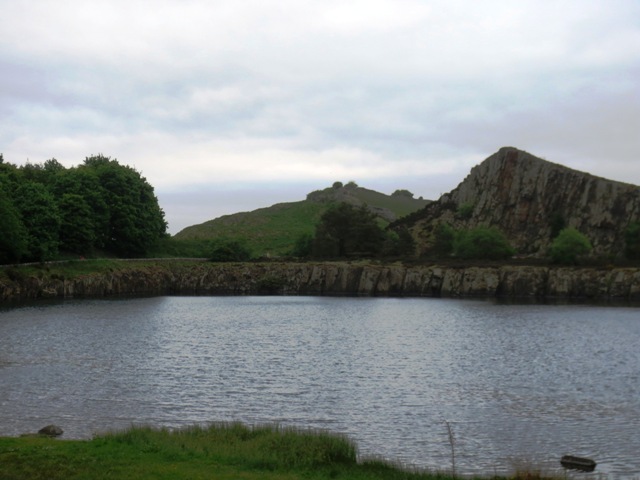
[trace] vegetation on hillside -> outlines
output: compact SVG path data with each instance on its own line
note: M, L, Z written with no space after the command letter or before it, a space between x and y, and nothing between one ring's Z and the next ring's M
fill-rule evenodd
M554 263L558 263L568 265L573 265L577 264L579 259L589 253L592 249L591 244L587 237L574 228L565 228L559 232L557 236L553 241L551 245L549 254L551 259Z
M515 251L504 234L495 227L486 227L482 226L470 229L455 229L443 222L436 229L432 248L428 254L433 257L454 257L464 259L495 260L504 260L513 256Z
M379 224L377 216L364 205L357 207L345 202L332 206L325 211L315 229L315 234L308 242L309 251L305 252L298 251L297 253L316 258L371 258L381 256L396 256L403 255L409 257L413 256L413 244L410 240L406 243L402 243L398 234L384 230Z
M378 224L383 228L391 220L423 207L428 201L414 198L412 193L406 190L398 190L389 195L360 187L353 181L344 185L340 182L335 182L331 188L311 192L304 201L277 204L270 207L220 217L201 224L188 227L175 235L167 246L175 251L199 250L203 256L208 256L212 240L219 239L242 241L255 257L282 256L307 256L300 253L309 251L300 243L313 237L321 216L328 209L345 202L357 208L366 206L367 210L374 215Z
M51 260L63 255L86 255L98 251L117 256L144 256L166 233L166 223L152 186L133 168L119 164L117 160L101 155L85 158L82 165L67 169L53 158L41 164L27 164L19 166L8 163L0 156L0 263L7 263Z
M164 428L134 427L124 431L100 435L89 441L56 440L34 436L17 438L0 437L0 478L7 479L57 480L90 479L205 479L222 480L239 478L269 480L318 479L338 478L347 480L382 479L423 480L455 478L455 475L407 469L378 459L357 459L357 446L344 436L324 432L271 426L250 427L237 423L190 427L174 430ZM538 472L528 471L507 478L532 480L546 478Z

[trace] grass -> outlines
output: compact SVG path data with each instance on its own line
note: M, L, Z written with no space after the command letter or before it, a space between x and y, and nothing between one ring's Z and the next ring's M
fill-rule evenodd
M270 425L252 427L237 423L196 426L174 430L163 428L133 427L124 431L105 434L88 441L76 440L60 440L37 437L0 437L0 480L29 479L173 479L247 479L283 480L296 479L331 479L360 480L369 479L426 480L451 478L448 474L409 470L377 459L357 461L357 447L346 437L325 432L287 428ZM510 478L517 479L533 479L545 477L524 472Z
M284 255L289 254L297 239L304 234L313 234L315 226L327 205L307 201L302 201L275 205L253 211L224 216L201 224L189 227L180 232L172 238L175 243L187 241L187 245L201 245L206 247L207 240L218 238L237 239L245 241L254 254L258 256L269 254L276 255Z
M315 227L323 213L333 201L344 201L343 197L333 197L337 193L331 187L321 191L326 197L324 201L305 200L296 202L282 203L248 212L243 212L224 216L196 225L190 226L179 232L172 239L175 243L164 246L173 249L196 249L206 247L206 241L216 238L223 238L246 241L247 245L256 257L268 255L280 256L289 255L296 241L301 235L314 233ZM406 215L423 207L427 201L404 196L392 196L359 187L345 191L352 200L362 202L372 207L387 209L399 217ZM380 217L381 224L386 225L387 221ZM190 242L181 247L180 242Z

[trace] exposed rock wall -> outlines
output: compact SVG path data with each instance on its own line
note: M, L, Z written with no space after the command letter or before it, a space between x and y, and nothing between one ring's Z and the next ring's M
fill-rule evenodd
M427 206L417 214L409 225L422 251L428 250L433 238L433 232L439 223L447 223L456 228L473 228L480 225L495 226L505 233L509 240L519 253L545 256L552 239L553 225L563 220L566 226L575 228L587 236L594 247L593 254L605 256L624 252L624 233L630 222L640 221L640 187L597 177L540 159L526 152L506 146L475 167L458 187ZM461 206L468 208L467 215L460 215Z
M201 263L178 267L163 265L130 268L106 274L91 274L69 280L31 277L15 281L0 282L0 300L5 302L50 297L66 298L77 297L97 297L119 295L170 295L174 294L227 295L264 294L313 295L414 296L481 296L543 299L548 298L580 298L640 300L640 268L614 268L608 269L523 266L472 267L458 268L434 265L428 266L372 265L340 263L268 263L222 264Z

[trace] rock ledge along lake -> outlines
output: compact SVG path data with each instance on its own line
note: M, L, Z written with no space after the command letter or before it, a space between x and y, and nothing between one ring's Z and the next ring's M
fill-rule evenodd
M357 442L361 455L377 455L409 465L445 470L452 464L446 421L454 433L457 473L505 473L521 466L540 466L550 472L561 471L559 460L565 453L592 458L599 463L593 475L606 474L609 479L640 477L640 312L637 308L589 305L518 305L479 300L303 297L157 297L101 300L72 300L32 304L0 311L0 435L16 436L54 423L65 430L63 438L89 438L99 432L141 424L175 427L197 423L239 421L250 424L274 423L344 433Z

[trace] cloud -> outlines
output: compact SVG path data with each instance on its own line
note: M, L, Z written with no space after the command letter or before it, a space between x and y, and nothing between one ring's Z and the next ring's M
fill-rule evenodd
M471 166L505 145L512 145L578 169L640 184L638 165L640 42L640 4L634 0L624 0L546 1L382 0L311 0L175 1L111 0L54 2L31 0L0 0L4 14L0 18L0 146L8 162L41 161L54 157L67 165L77 164L86 156L101 152L140 169L162 194L233 185L259 192L277 182L283 192L300 192L294 186L353 179L365 186L407 188L430 199L458 184ZM215 217L214 205L201 215ZM226 199L224 208L233 208L233 201Z

